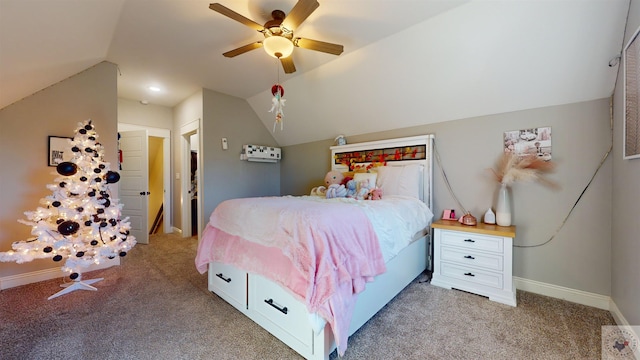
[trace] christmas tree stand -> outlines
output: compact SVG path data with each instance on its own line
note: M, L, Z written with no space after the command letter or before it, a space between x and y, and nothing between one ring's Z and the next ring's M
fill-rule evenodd
M56 293L47 299L50 300L59 296L64 295L73 291L78 290L84 290L97 291L98 289L90 285L94 283L103 280L103 278L99 278L82 281L80 276L71 283L67 283L59 285L64 288L66 288Z

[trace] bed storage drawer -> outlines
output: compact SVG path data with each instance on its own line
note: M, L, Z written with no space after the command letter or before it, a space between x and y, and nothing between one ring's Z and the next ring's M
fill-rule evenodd
M249 309L255 315L253 319L286 343L293 348L302 353L307 353L312 350L313 342L313 331L307 313L306 308L302 302L298 301L288 292L273 282L263 277L249 273Z
M209 265L208 277L209 275L208 286L209 290L215 293L219 296L244 313L247 309L247 273L227 264L212 262Z

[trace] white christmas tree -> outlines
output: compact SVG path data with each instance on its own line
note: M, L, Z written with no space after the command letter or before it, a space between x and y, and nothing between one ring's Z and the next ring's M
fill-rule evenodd
M121 219L122 204L110 195L109 186L120 180L120 174L110 170L109 163L104 161L103 146L97 141L98 135L90 119L79 124L73 140L69 140L73 157L68 161L59 163L56 168L58 177L54 178L55 183L46 186L53 194L40 200L41 206L34 211L25 212L27 220L17 220L32 227L32 238L22 241L14 242L10 251L0 253L0 261L22 263L31 261L35 259L50 258L55 262L65 261L62 270L74 281L61 285L64 289L48 298L50 299L77 290L98 290L89 284L102 280L102 278L81 281L82 270L93 264L99 264L106 259L125 256L136 243L135 239L130 233L130 224L127 218Z

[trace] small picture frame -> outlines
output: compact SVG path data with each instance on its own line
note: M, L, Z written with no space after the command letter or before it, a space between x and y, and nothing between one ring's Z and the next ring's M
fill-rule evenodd
M52 167L56 166L60 163L65 161L69 161L72 157L72 155L69 140L73 138L69 137L49 136L48 139L48 166Z
M442 219L445 220L457 220L456 214L454 209L446 209L443 211L443 215Z

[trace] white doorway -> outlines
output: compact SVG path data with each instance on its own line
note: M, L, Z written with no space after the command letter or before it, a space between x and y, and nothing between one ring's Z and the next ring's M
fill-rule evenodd
M170 130L129 124L119 123L118 130L121 135L121 140L124 133L135 131L144 131L146 135L144 142L147 145L142 145L146 150L146 154L144 160L140 159L147 171L147 180L138 186L142 189L132 194L134 197L137 193L141 201L143 197L147 206L143 213L140 214L140 222L144 221L147 224L141 224L140 235L136 236L139 243L148 243L148 237L150 228L157 216L158 208L157 202L162 202L162 207L163 213L162 217L161 228L164 233L173 233L172 214L171 158L171 145ZM156 166L161 169L159 172L151 171L151 175L155 179L149 179L149 161L155 157L161 157L157 160L162 164ZM150 191L154 191L153 195L158 196L157 192L161 193L160 200L151 203L155 208L149 208L149 195L152 195ZM150 144L156 143L154 147L159 152L156 154L149 154ZM126 181L127 173L123 174L121 169L121 182ZM124 216L128 206L123 200L123 214ZM121 148L123 160L125 159L128 152ZM146 192L144 196L138 194L143 191ZM135 206L141 206L144 204L140 203ZM122 192L122 183L120 188Z
M202 175L201 166L202 162L201 143L200 118L181 127L181 158L182 166L181 207L182 216L181 219L183 237L189 237L197 235L200 238L202 226L202 216L201 193Z

